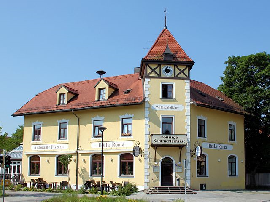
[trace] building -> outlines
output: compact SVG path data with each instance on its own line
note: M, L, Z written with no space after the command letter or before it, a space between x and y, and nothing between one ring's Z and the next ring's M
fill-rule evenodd
M21 182L21 172L22 160L23 146L21 145L11 151L6 153L6 156L10 156L11 163L9 168L5 168L6 169L5 172L6 179L10 179L11 181L12 182L16 184L17 183ZM2 180L4 172L4 168L3 169L1 165L0 170L0 180ZM3 158L3 154L0 154L0 157Z
M135 68L134 74L107 77L90 80L60 84L40 93L15 112L12 116L24 116L24 129L22 173L28 183L34 178L41 177L49 183L68 181L74 188L79 187L90 179L100 180L101 174L101 132L97 129L102 125L108 129L103 132L104 144L104 180L118 182L128 181L136 184L139 189L148 189L155 186L171 186L184 185L186 179L187 185L194 189L245 189L244 126L244 112L242 108L220 92L198 81L190 80L190 73L194 62L184 51L167 28L165 27L147 54L141 61L140 68ZM72 154L73 158L68 168L69 172L64 168L58 158L64 154ZM99 71L100 76L106 72Z

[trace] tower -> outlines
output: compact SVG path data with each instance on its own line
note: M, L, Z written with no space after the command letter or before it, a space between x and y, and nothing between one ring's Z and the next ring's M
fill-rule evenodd
M172 186L184 184L184 169L183 165L184 159L190 160L190 150L189 146L190 136L190 71L194 62L185 52L175 39L166 25L145 57L141 61L140 74L144 81L145 105L145 145L144 149L145 159L145 189L154 186ZM188 163L187 170L187 182L190 183L190 167Z

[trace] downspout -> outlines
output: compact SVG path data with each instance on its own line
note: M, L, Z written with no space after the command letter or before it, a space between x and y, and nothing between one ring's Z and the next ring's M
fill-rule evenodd
M76 154L76 190L78 190L78 165L79 159L78 161L79 155L79 143L80 127L80 121L79 117L75 114L73 110L72 111L73 115L77 118L77 139Z

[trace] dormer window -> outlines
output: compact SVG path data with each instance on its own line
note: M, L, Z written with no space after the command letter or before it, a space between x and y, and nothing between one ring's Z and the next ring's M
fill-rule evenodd
M100 88L99 91L99 100L105 100L106 99L105 95L106 97L106 88Z
M66 103L66 94L64 93L60 93L59 96L59 105L65 105Z

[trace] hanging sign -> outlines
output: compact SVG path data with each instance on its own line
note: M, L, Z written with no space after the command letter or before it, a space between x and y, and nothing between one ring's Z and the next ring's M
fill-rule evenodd
M133 154L136 158L137 157L139 156L141 152L141 148L138 146L134 146L133 149Z
M157 111L182 111L184 110L184 106L183 105L173 104L154 104L153 106L152 104L152 109L156 110Z
M156 134L152 134L151 137L151 145L154 146L175 146L186 145L187 143L187 136L185 135L175 135L177 134L172 135Z

